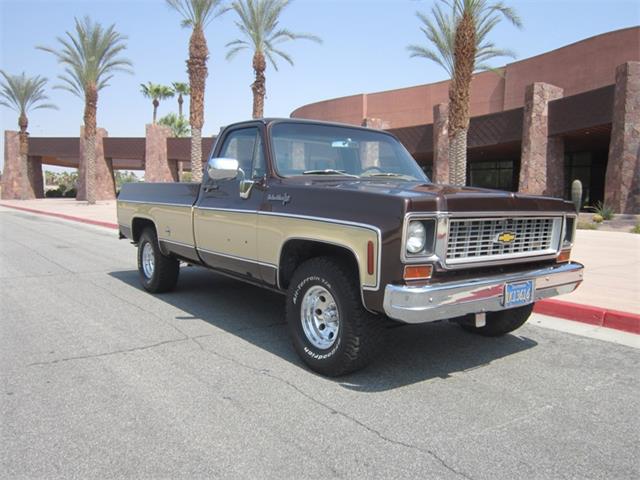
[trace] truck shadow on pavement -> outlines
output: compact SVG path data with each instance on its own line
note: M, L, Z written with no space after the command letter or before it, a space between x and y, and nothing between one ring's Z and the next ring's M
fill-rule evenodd
M444 321L421 325L403 325L388 330L385 345L379 354L379 358L363 371L335 379L336 383L348 389L361 392L380 392L437 378L446 379L455 374L486 366L498 359L525 351L536 346L537 342L519 333L498 338L485 338L465 332L456 325ZM186 313L175 317L175 322L203 321L234 335L303 369L308 371L291 346L285 320L285 299L283 295L229 278L201 268L182 268L177 288L174 292L152 296ZM137 270L111 272L111 276L137 289L141 289ZM241 357L237 360L246 363Z

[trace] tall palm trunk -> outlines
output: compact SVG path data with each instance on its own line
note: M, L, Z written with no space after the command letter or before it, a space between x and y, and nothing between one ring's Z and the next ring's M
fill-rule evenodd
M178 101L179 118L183 118L183 98L182 93L179 93L177 103Z
M159 105L159 101L156 99L154 99L152 103L153 103L153 115L152 122L155 126L156 123L157 115L157 110Z
M449 133L450 141L449 157L450 167L449 182L456 185L466 185L467 151L467 135L469 124L469 105L470 87L476 54L476 38L475 23L472 14L465 10L457 26L454 47L454 74L449 89L450 111L449 117L450 127Z
M253 67L255 75L255 80L251 87L253 92L253 118L262 118L264 115L264 100L266 92L266 81L265 74L266 64L264 54L259 51L255 51L253 58Z
M96 147L97 125L96 119L98 95L97 89L95 85L88 85L85 91L84 127L84 132L85 171L85 185L86 199L89 204L95 204L96 200Z
M31 180L33 176L30 167L28 159L28 134L27 130L28 126L28 119L25 113L21 112L19 119L19 138L20 176L22 184L21 193L20 195L22 200L34 198L32 191L32 187Z
M208 50L206 40L202 28L197 25L193 30L190 40L189 49L189 59L187 63L190 82L191 93L190 112L190 122L192 135L191 142L191 163L192 181L198 183L202 181L202 129L204 121L204 102L205 84L208 73L206 63L208 56Z

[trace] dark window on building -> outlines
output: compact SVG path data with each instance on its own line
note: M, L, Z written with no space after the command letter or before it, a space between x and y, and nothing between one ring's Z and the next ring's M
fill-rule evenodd
M471 186L511 191L515 191L515 187L516 183L514 177L514 162L510 160L488 161L473 161L468 164L468 184Z
M571 200L571 185L574 179L580 180L582 184L583 194L583 205L588 206L592 206L597 202L602 201L604 197L604 181L605 177L607 152L574 152L565 154L565 187L564 197Z
M433 180L433 174L432 176L433 170L433 164L431 163L428 163L424 164L420 164L420 166L422 170L427 176L432 182Z

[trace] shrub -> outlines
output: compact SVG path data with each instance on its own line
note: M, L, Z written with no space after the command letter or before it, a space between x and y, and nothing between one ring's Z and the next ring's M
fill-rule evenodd
M604 219L602 220L610 220L614 217L614 212L613 208L607 205L603 202L598 201L600 202L596 202L595 207L595 213L599 215Z
M640 223L638 223L632 228L630 232L636 234L640 234Z
M577 227L577 229L584 230L597 230L599 226L600 225L592 223L584 222L578 222Z
M63 197L64 193L64 189L60 187L59 187L55 189L47 190L45 193L45 197L48 198L58 198Z
M75 198L77 194L77 192L76 188L70 188L70 189L65 191L63 196L69 198Z
M593 222L598 223L598 224L603 222L604 221L604 217L600 214L597 213L593 215L592 220Z

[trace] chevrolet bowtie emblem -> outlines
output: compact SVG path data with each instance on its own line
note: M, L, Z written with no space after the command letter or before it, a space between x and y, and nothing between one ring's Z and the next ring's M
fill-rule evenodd
M516 238L516 234L512 232L507 231L499 233L496 237L495 242L497 243L508 244L513 242Z

